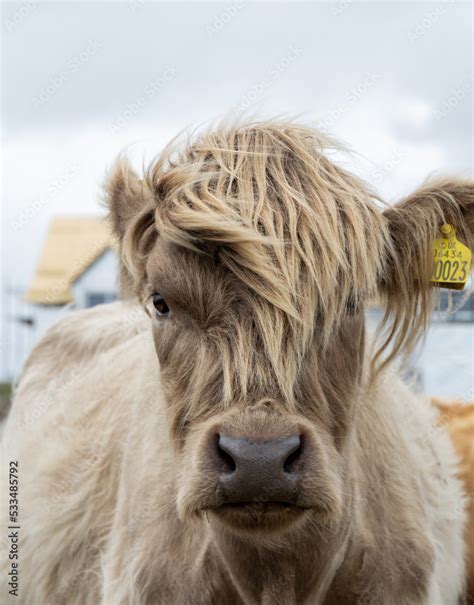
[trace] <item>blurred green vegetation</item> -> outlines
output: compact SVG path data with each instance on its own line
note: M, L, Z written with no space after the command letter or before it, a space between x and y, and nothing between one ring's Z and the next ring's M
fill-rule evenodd
M7 415L10 407L12 394L12 385L8 383L0 383L0 421L2 421Z

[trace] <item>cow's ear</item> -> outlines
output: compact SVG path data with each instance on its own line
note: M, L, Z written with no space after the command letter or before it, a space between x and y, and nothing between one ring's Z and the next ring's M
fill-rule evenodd
M128 225L145 207L149 199L149 195L143 181L141 180L125 158L119 158L108 175L104 186L105 200L113 230L120 242L123 239Z
M390 359L403 349L409 351L426 329L440 290L431 283L433 272L433 241L440 236L442 224L449 224L454 227L457 239L472 250L474 237L474 181L453 178L428 182L410 195L384 212L387 243L380 288L382 297L386 310L385 323L391 325L379 354L390 350Z
M384 212L388 234L387 269L385 273L386 287L390 290L399 288L406 279L409 289L426 289L430 287L433 265L433 243L441 234L442 224L449 224L454 227L457 237L462 243L472 249L474 237L474 181L455 179L445 179L428 182L410 195Z
M104 185L104 200L107 208L112 229L119 242L120 265L119 274L119 289L121 298L131 298L137 294L138 282L143 278L138 273L132 262L127 262L126 245L127 235L145 220L149 222L153 220L153 214L151 210L153 198L145 182L139 178L126 159L120 158L115 164L108 176Z

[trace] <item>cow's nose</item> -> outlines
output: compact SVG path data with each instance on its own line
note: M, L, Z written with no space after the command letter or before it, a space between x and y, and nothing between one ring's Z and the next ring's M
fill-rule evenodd
M276 502L284 504L294 504L297 490L298 477L302 467L303 440L299 434L278 438L262 440L231 436L220 433L214 443L215 447L214 456L218 470L221 493L226 504L236 504L256 502Z

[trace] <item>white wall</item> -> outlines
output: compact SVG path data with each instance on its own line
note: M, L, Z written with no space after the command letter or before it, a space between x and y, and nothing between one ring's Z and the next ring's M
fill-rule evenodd
M72 287L76 307L84 309L87 305L87 300L88 294L97 293L116 294L117 288L118 263L116 253L112 250L108 248L95 262L76 282Z
M474 323L459 323L433 322L428 332L426 340L417 357L412 361L421 372L422 390L430 395L450 399L459 399L463 401L474 401Z

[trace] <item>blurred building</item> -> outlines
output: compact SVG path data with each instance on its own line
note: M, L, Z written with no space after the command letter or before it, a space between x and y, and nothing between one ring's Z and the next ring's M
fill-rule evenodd
M18 377L22 366L28 354L49 327L58 319L76 309L82 309L113 301L117 298L117 264L116 243L106 222L101 217L59 217L53 220L47 235L34 276L28 285L17 284L8 288L5 294L3 323L4 329L0 382L14 382Z

